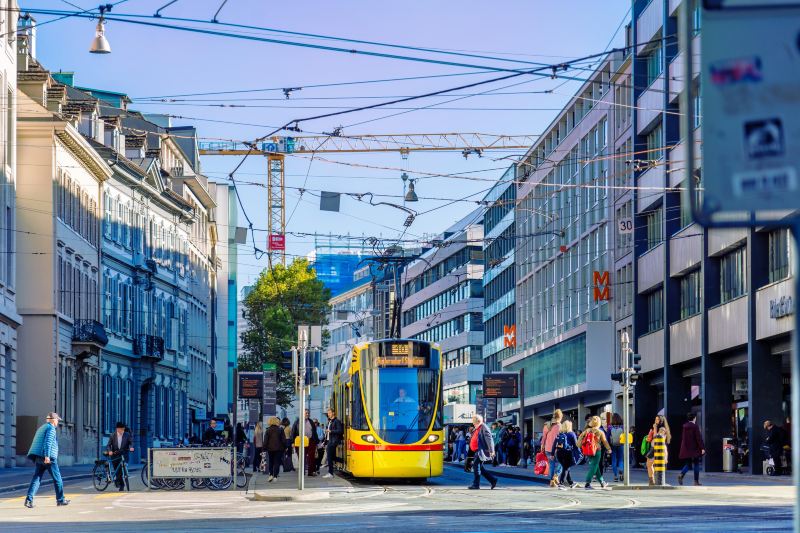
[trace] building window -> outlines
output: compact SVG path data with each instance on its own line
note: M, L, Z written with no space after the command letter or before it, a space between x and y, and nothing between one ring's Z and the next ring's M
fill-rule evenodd
M768 259L769 281L771 283L787 278L789 274L790 257L789 234L789 229L780 229L769 233Z
M722 257L720 261L721 295L721 303L725 303L745 294L747 289L746 278L746 262L745 247L741 247Z
M646 57L647 85L651 85L660 75L662 73L663 63L663 50L659 41Z
M648 251L662 242L662 225L662 208L659 206L646 214L647 247Z
M700 270L695 270L680 278L680 315L681 319L685 319L694 315L700 313L702 303Z
M646 296L647 302L647 309L648 313L647 318L647 328L646 332L649 333L661 329L663 326L663 289L659 289L650 293Z
M647 149L646 159L656 161L662 159L664 155L663 142L663 132L662 125L659 124L651 130L646 139Z

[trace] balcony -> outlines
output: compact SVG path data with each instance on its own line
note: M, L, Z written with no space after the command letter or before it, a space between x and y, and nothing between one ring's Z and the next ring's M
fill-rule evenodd
M670 364L675 364L701 357L701 340L702 316L698 314L691 317L681 320L670 325Z
M158 360L162 360L164 356L164 339L158 336L146 335L142 334L137 336L133 344L133 350L136 355L145 358L150 358Z
M642 10L636 21L637 27L637 41L644 44L639 45L637 49L637 54L641 54L643 50L659 33L662 28L663 22L662 2L653 0Z
M664 262L665 244L662 242L642 255L637 259L638 265L638 283L637 290L639 294L644 293L663 282L664 278Z
M670 276L673 277L679 276L698 265L702 261L703 245L703 230L697 224L691 224L677 233L669 240L670 252Z
M672 105L677 100L685 85L685 76L684 72L686 55L685 50L681 50L677 56L671 61L668 67L669 71L669 101ZM694 61L692 68L693 78L696 79L700 73L700 35L694 37L692 42Z
M639 337L638 342L638 352L642 357L641 363L642 367L642 372L644 373L663 368L664 362L664 330L660 329Z
M664 106L664 96L663 92L665 87L664 76L662 72L639 97L637 101L637 134L643 135L645 131L649 130L654 122L661 117L662 110Z
M743 296L708 310L708 350L710 354L742 345L747 344L748 329L747 325L748 315L749 296Z
M76 319L73 325L72 342L73 345L93 345L97 347L105 347L108 343L108 338L103 324L95 320L89 319Z
M666 173L665 170L666 166L663 159L657 162L656 165L642 173L637 180L637 185L640 189L637 189L637 212L641 212L649 208L662 197L662 192L665 186Z

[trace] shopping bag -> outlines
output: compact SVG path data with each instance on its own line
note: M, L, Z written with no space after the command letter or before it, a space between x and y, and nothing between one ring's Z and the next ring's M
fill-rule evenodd
M547 458L545 454L541 452L538 452L535 458L534 474L539 475L548 476L549 463Z

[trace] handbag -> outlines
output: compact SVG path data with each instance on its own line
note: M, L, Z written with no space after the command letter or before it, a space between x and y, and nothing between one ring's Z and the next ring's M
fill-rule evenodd
M541 452L538 452L535 459L534 475L540 475L547 476L549 472L549 462L545 454Z

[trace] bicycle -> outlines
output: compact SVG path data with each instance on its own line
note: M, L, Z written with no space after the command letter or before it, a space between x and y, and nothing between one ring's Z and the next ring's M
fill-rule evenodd
M108 486L112 480L116 480L117 476L121 474L125 488L130 492L129 475L126 461L123 456L119 456L119 462L114 466L110 452L107 458L96 460L92 474L93 486L98 491L104 491Z

